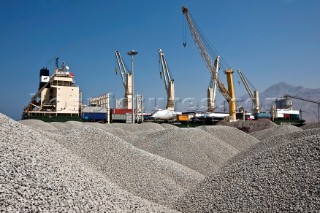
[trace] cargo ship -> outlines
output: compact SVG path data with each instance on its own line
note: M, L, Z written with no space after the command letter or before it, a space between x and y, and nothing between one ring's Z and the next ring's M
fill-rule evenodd
M50 76L50 71L45 67L40 70L40 81L38 90L35 94L31 99L27 106L25 106L22 115L22 119L37 119L42 120L46 122L60 122L73 120L74 121L81 121L80 115L81 99L81 95L79 87L75 83L74 78L74 74L70 72L69 67L63 62L61 67L58 66L58 58L56 58L56 67L52 76Z
M292 109L293 103L292 105L292 100L288 98L280 98L275 101L275 104L272 105L271 110L271 118L273 122L279 125L283 125L284 124L298 126L298 127L304 125L305 121L306 120L301 119L301 115L300 110L294 110Z

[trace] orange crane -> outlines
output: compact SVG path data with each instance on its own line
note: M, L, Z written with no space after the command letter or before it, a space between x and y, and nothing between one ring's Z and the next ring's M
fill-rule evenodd
M233 80L233 70L230 68L224 71L227 77L228 89L227 89L218 76L218 74L213 64L210 54L213 55L213 47L210 46L210 42L204 39L206 38L198 28L194 22L190 14L188 9L186 7L182 7L182 12L185 16L193 39L197 46L201 56L203 59L208 69L215 84L216 84L219 91L222 94L229 104L229 114L230 120L235 121L236 119L236 101ZM214 57L218 57L217 53ZM184 43L184 47L185 45L187 43Z

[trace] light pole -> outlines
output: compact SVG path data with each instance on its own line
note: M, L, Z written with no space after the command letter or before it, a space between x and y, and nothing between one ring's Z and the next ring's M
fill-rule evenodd
M132 99L132 122L134 125L135 121L134 102L135 101L134 96L134 55L138 54L139 53L133 50L130 50L127 54L131 56L131 66L132 82L132 96L133 94Z

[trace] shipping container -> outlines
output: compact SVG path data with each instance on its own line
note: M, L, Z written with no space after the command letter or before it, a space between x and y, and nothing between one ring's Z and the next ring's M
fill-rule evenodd
M261 118L270 119L271 118L271 114L270 113L262 112L260 113L254 113L255 120L256 119L263 119Z
M290 114L284 114L284 119L290 119Z
M99 113L87 112L83 112L81 115L82 120L85 121L106 121L107 119L107 114L105 113Z
M126 121L127 117L127 115L125 114L111 114L111 120L114 121Z
M87 106L83 107L81 111L84 113L105 113L105 114L107 113L107 109L105 107L91 106Z
M132 113L132 109L118 108L114 108L112 109L111 110L111 114L121 114Z
M182 115L177 115L176 117L178 121L189 121L189 115L187 114L180 114Z
M291 117L291 119L295 120L299 120L300 119L300 115L296 114L292 114Z

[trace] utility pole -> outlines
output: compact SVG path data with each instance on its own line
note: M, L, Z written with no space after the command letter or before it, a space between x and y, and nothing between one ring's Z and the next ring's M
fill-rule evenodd
M133 50L130 50L127 54L131 56L131 65L132 81L132 96L133 94L132 101L132 122L134 125L135 121L135 114L134 109L135 111L134 104L135 101L134 96L134 55L138 54L139 53Z

